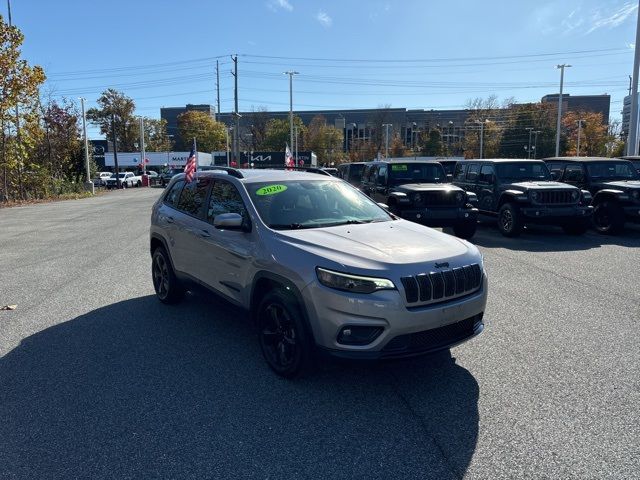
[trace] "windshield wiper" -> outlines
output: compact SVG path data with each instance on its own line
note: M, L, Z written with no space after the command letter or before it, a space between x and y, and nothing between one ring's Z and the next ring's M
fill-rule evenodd
M273 229L283 229L281 230L287 229L291 230L300 229L311 228L315 228L318 226L311 224L312 225L296 223L292 223L290 224L270 224L269 227Z

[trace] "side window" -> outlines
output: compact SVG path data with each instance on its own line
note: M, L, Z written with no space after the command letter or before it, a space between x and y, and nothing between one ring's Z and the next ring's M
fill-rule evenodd
M461 181L463 181L465 177L465 170L466 164L461 163L457 163L455 167L454 176L454 180Z
M468 168L466 177L467 181L471 182L475 182L477 180L480 168L479 164L470 164Z
M482 165L480 173L478 179L478 183L487 184L493 184L495 179L494 168L492 165Z
M563 180L567 182L582 182L584 178L584 174L583 169L581 165L568 165L565 170L565 172Z
M375 166L369 166L368 169L366 180L369 183L374 183L377 173L377 167Z
M224 180L216 180L213 186L210 197L207 214L207 221L213 223L217 215L225 213L237 213L243 216L246 220L248 217L246 209L239 193L234 185Z
M376 183L380 185L386 185L387 167L386 163L378 167L376 179Z
M180 194L185 182L181 180L173 184L169 192L166 194L164 202L172 207L177 208L177 205Z
M182 211L190 215L201 218L204 213L204 207L208 188L211 182L209 178L203 178L185 185L180 195L178 202L177 208Z

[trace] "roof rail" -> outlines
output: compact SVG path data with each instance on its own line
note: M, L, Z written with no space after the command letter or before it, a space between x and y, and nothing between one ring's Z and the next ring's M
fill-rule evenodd
M317 167L298 167L278 166L274 166L276 167L271 167L259 168L259 170L285 170L302 171L310 173L315 173L328 176L332 176L331 174L321 168Z
M212 166L208 166L204 169L200 170L201 171L223 171L227 172L227 174L236 178L242 179L244 176L240 170L233 167L210 165Z

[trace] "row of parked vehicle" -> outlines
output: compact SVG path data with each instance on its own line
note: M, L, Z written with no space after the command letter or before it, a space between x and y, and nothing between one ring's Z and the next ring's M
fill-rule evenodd
M143 185L143 181L142 174L135 173L130 171L118 172L119 182L114 172L99 172L93 181L95 187L103 187L108 189L121 188L126 188L139 187ZM167 185L173 176L183 172L183 168L177 169L169 169L159 173L153 170L148 170L144 173L148 176L149 184L154 185L158 184L163 186Z
M497 159L477 159L458 161L414 161L402 158L380 161L348 163L339 166L338 176L360 189L377 202L385 204L391 212L400 217L432 227L451 227L457 236L468 239L474 235L478 218L485 217L496 219L500 232L507 237L519 236L526 224L544 224L561 226L567 234L582 235L592 224L598 232L605 234L620 234L627 222L640 223L640 158L638 167L627 159L563 157L539 160Z

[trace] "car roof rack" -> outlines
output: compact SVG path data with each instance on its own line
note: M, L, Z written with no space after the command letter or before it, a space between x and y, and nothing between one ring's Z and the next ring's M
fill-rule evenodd
M310 173L315 173L328 176L332 176L331 174L321 168L317 167L298 167L278 166L273 167L269 167L259 168L255 170L285 170L302 171Z
M237 168L224 166L215 166L207 166L206 170L199 170L204 172L207 171L211 172L220 171L225 171L229 175L240 179L245 178L241 171Z

